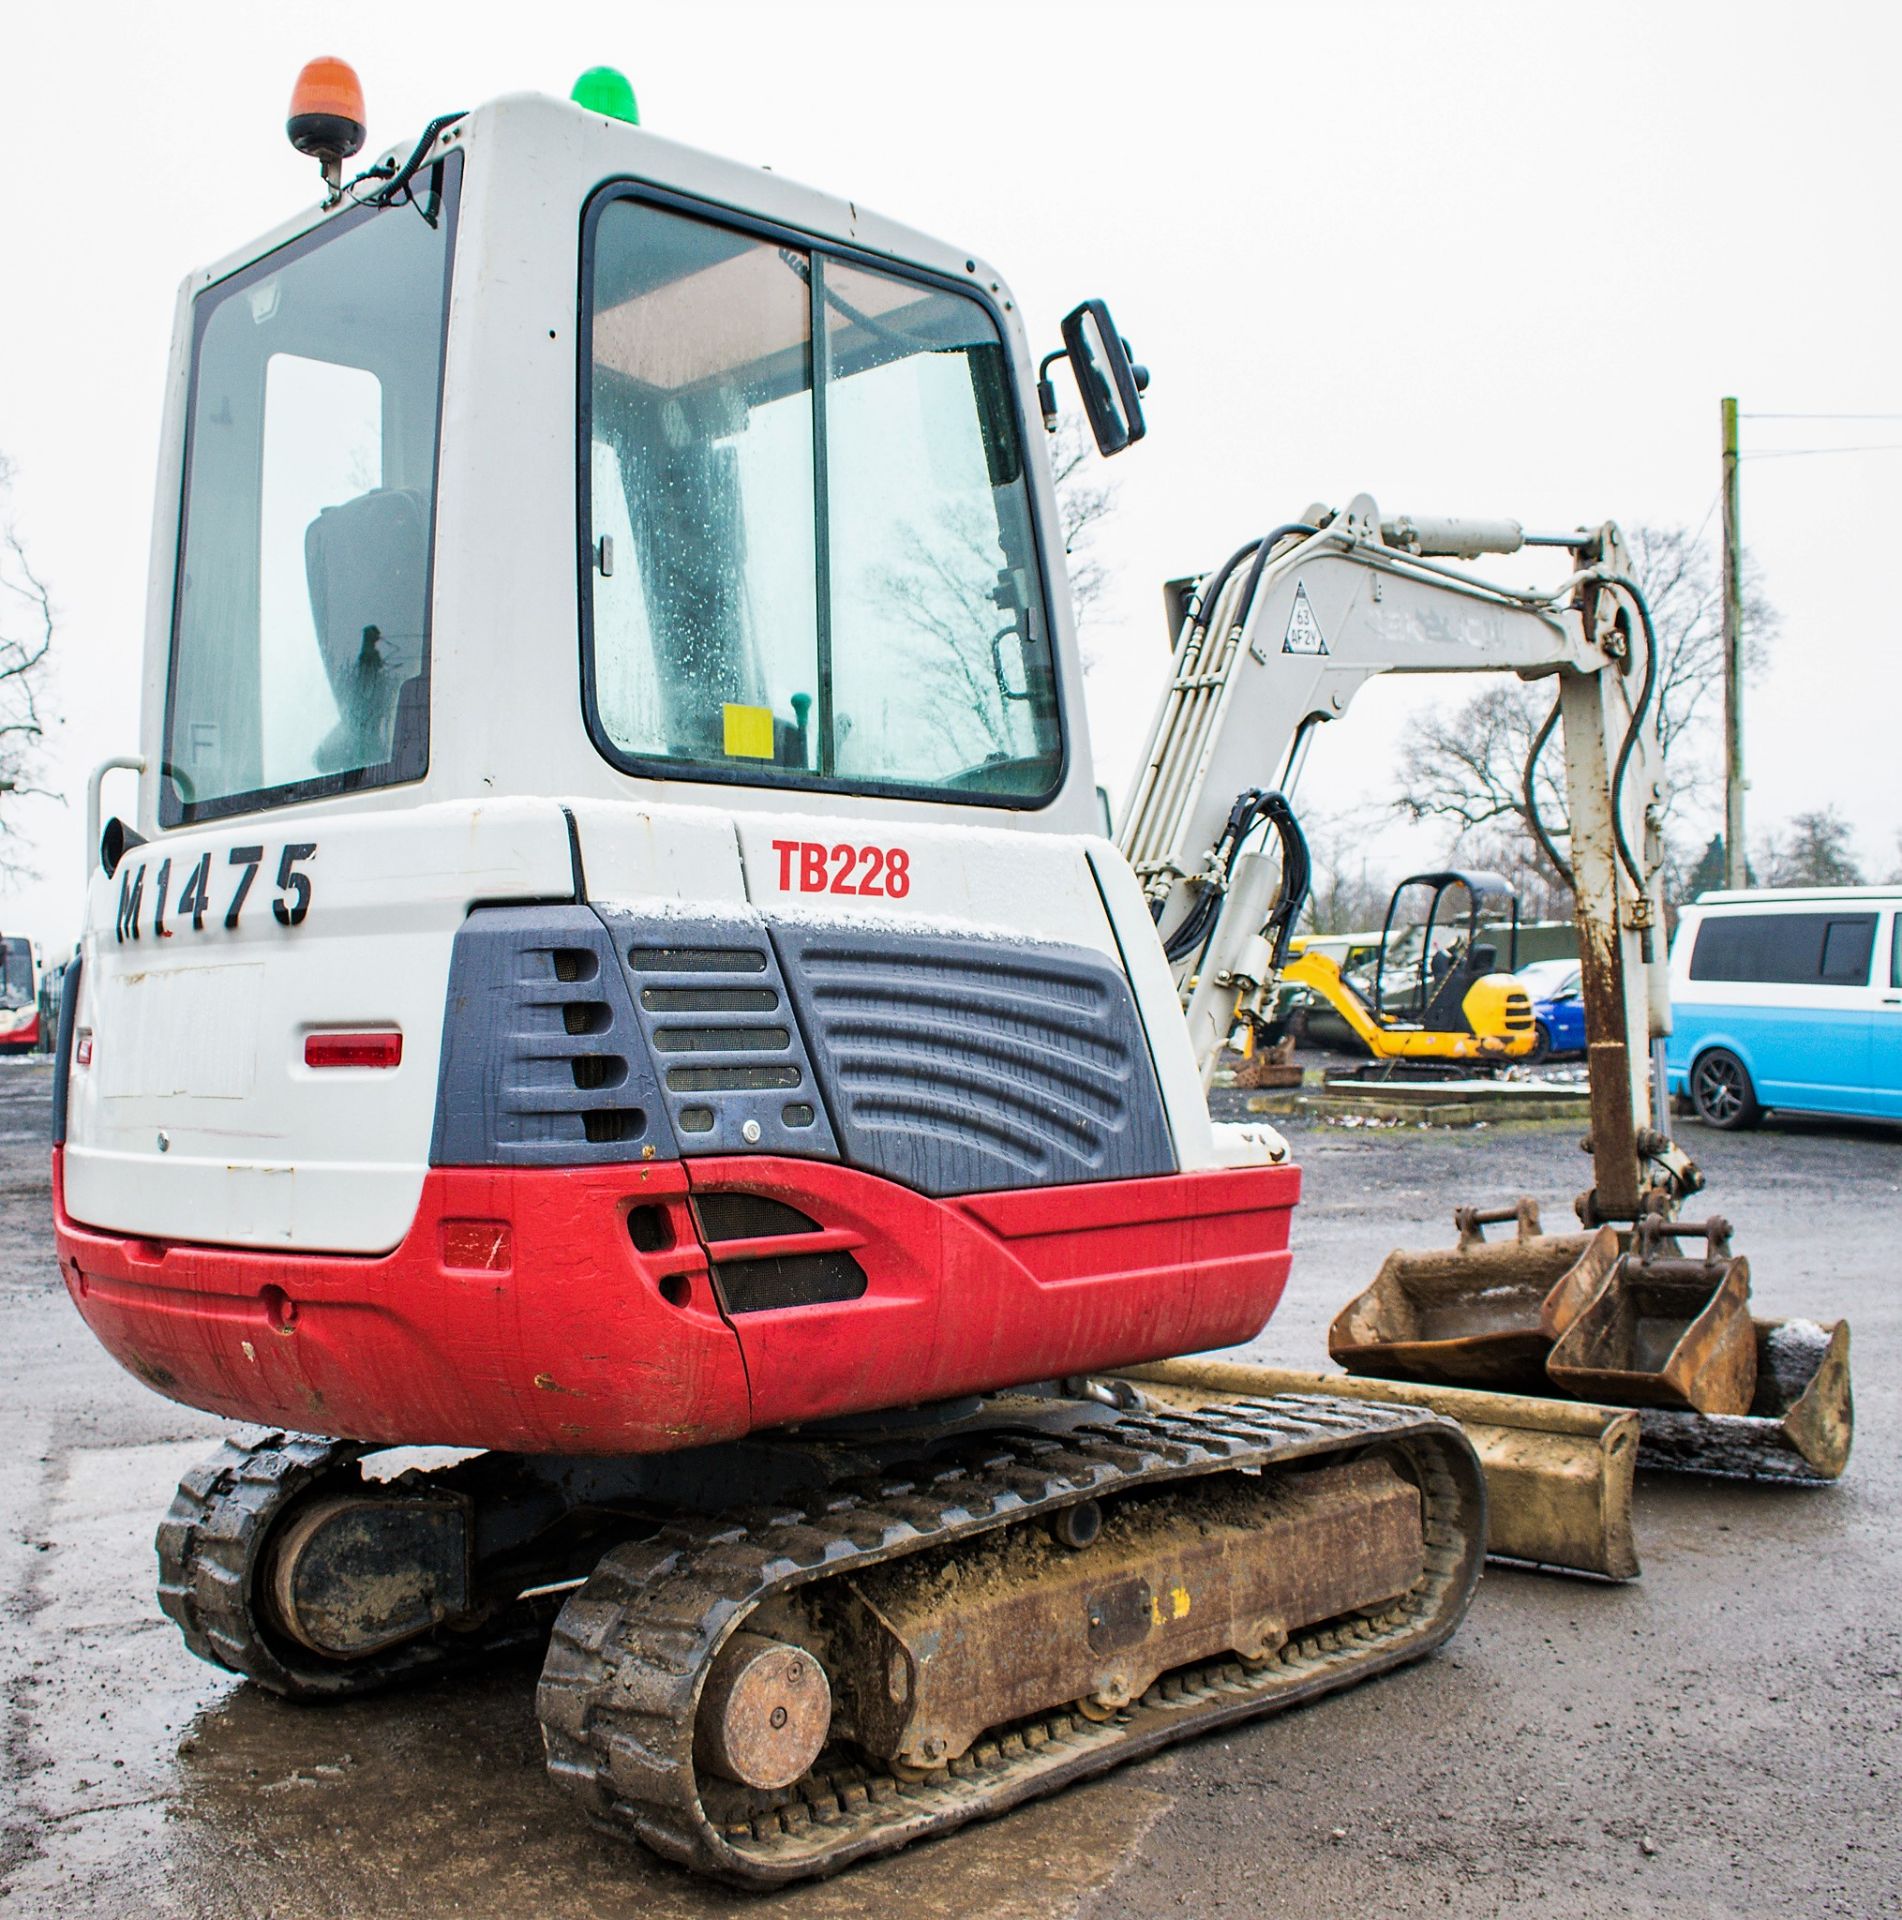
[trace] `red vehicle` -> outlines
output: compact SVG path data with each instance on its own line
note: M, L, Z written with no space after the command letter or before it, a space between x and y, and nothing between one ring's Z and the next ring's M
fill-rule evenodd
M40 1002L40 966L37 948L31 940L18 936L0 936L0 1053L26 1053L39 1050L43 1041Z

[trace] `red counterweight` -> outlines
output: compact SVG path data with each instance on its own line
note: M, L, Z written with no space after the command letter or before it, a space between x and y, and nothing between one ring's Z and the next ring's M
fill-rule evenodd
M58 1149L54 1181L61 1274L85 1321L120 1363L161 1393L227 1417L378 1442L605 1455L678 1451L767 1428L973 1393L1241 1343L1259 1330L1277 1305L1289 1272L1289 1226L1301 1179L1293 1166L1235 1169L937 1199L831 1162L764 1157L566 1169L431 1169L410 1231L391 1253L366 1258L151 1241L83 1226L66 1212ZM743 1196L763 1203L768 1230L735 1233L745 1211L715 1204Z

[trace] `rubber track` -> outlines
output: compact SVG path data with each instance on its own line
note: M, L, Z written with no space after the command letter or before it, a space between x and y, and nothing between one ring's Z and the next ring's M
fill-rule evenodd
M821 1874L956 1827L1228 1722L1290 1706L1424 1654L1447 1637L1463 1615L1484 1554L1484 1491L1476 1460L1457 1425L1418 1410L1314 1397L1239 1402L1196 1412L1152 1409L1064 1437L992 1435L970 1456L921 1477L835 1486L806 1506L685 1520L610 1552L558 1616L537 1699L551 1772L580 1797L596 1823L700 1872L756 1888ZM721 1643L755 1605L778 1592L988 1531L1086 1497L1161 1486L1214 1472L1299 1463L1384 1441L1409 1456L1425 1493L1425 1572L1414 1590L1378 1617L1296 1635L1270 1663L1220 1661L1167 1676L1109 1723L1058 1710L992 1733L959 1761L918 1781L856 1766L815 1771L776 1806L720 1825L701 1802L691 1751L700 1683Z
M274 1432L247 1446L231 1440L183 1478L156 1536L161 1608L179 1627L191 1652L289 1698L334 1698L368 1692L420 1673L469 1665L502 1648L535 1639L546 1617L526 1606L498 1616L476 1631L445 1630L356 1661L327 1661L268 1631L253 1606L263 1546L288 1510L327 1479L343 1476L371 1447L344 1442Z

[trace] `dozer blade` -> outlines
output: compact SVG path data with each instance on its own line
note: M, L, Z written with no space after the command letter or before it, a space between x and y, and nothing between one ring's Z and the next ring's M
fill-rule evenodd
M1747 1415L1703 1414L1646 1408L1640 1417L1643 1466L1742 1479L1820 1484L1838 1479L1848 1464L1853 1434L1853 1407L1849 1363L1849 1329L1847 1321L1823 1323L1795 1319L1780 1321L1752 1320L1756 1363L1755 1392Z
M1150 1398L1189 1408L1211 1407L1240 1398L1327 1394L1424 1408L1459 1420L1480 1459L1487 1485L1487 1551L1489 1556L1623 1581L1640 1573L1632 1528L1633 1477L1639 1450L1639 1416L1630 1411L1553 1399L1199 1360L1178 1360L1124 1369L1116 1376L1137 1384Z

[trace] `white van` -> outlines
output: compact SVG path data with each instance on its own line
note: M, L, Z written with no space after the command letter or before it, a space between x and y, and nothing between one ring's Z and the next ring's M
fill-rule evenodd
M1700 1119L1724 1129L1754 1125L1766 1108L1902 1120L1902 885L1706 893L1683 911L1670 954L1673 1031L1667 1050L1668 1086L1686 1094Z

